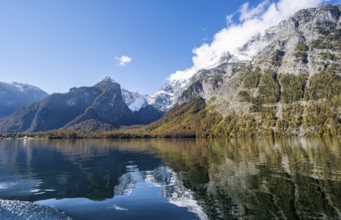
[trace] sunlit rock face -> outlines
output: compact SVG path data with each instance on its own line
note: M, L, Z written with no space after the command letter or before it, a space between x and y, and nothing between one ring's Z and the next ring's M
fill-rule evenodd
M341 6L322 6L324 7L305 9L301 10L296 13L290 18L268 29L263 33L259 33L251 38L246 44L241 47L233 54L228 53L224 54L218 62L207 68L195 71L188 78L171 79L157 92L150 97L150 103L156 106L160 109L167 110L176 104L185 102L196 96L200 96L208 100L215 95L219 95L218 88L223 84L227 84L240 67L252 65L256 68L260 68L263 71L270 69L283 74L295 74L312 75L318 73L327 68L335 65L338 70L336 73L340 76L340 65L339 60L334 57L340 57L339 43L341 22L340 19L340 12Z
M301 10L289 19L265 31L265 33L252 39L240 49L240 53L251 54L249 61L234 59L232 54L229 59L225 59L222 63L213 68L199 71L189 80L190 84L185 87L190 91L184 93L187 97L183 102L198 95L208 100L215 95L219 98L229 102L235 94L227 95L238 91L231 90L231 84L240 70L240 66L251 65L255 68L259 68L262 73L270 69L279 74L305 75L309 77L322 71L329 70L340 76L340 61L334 57L341 57L341 52L339 47L341 32L341 6L323 6L325 7L307 9ZM221 81L210 81L211 86L206 85L212 76L221 77ZM198 90L198 85L201 85L200 92L194 92ZM211 85L216 82L218 89ZM250 53L247 51L254 51Z
M341 135L340 121L341 117L341 62L341 6L324 6L322 7L300 10L290 18L268 29L253 38L235 54L230 54L212 67L196 71L190 78L176 80L168 84L180 86L171 86L170 93L171 101L174 111L184 108L189 110L181 115L192 114L188 117L181 118L177 117L165 119L161 124L163 128L154 128L158 132L165 128L164 133L184 127L182 133L189 131L197 136L231 137L242 136L318 136L329 135L336 136ZM205 101L206 106L195 113L186 105L201 98ZM189 120L180 125L174 121L183 120ZM166 128L167 122L172 129ZM192 120L199 123L191 123Z

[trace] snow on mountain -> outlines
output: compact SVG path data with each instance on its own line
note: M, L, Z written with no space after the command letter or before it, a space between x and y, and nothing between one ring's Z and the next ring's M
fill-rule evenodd
M161 90L149 96L147 100L149 105L151 105L160 110L164 112L168 110L172 105L174 98L174 94L173 85L169 84L165 84L161 89Z
M56 93L48 96L42 100L23 107L19 109L18 105L3 106L4 103L9 103L14 100L19 101L20 96L22 101L27 101L29 96L22 97L15 93L11 96L1 93L2 89L0 83L0 116L9 116L0 120L0 131L5 132L11 132L28 131L32 132L39 131L45 131L58 129L91 131L100 130L110 130L121 126L140 125L147 124L159 119L163 114L151 106L147 105L146 98L137 93L133 93L126 90L122 91L121 86L110 78L105 79L90 87L71 88L68 93ZM14 90L19 90L14 86L9 86ZM52 116L56 120L50 120Z
M215 62L204 68L198 69L194 67L188 69L184 71L178 71L170 76L167 83L158 91L149 97L148 103L163 111L167 111L176 104L183 93L187 89L202 76L203 73L214 72L222 66L229 66L234 69L239 66L240 67L248 63L252 63L256 62L255 57L263 57L270 51L266 48L271 48L274 43L281 40L281 38L288 38L295 31L296 27L287 27L289 23L295 23L291 20L283 21L280 24L267 29L254 35L244 44L240 48L235 49L234 53L226 52ZM226 76L230 76L232 73L231 69L227 68L224 70ZM259 56L263 54L265 55Z
M301 9L313 7L323 4L323 0L305 1L296 1L282 0L272 4L268 1L264 1L255 7L249 7L248 3L244 4L237 13L227 16L229 26L216 33L213 42L209 43L205 43L199 47L193 49L193 66L182 71L178 71L172 74L166 84L172 87L173 92L166 94L163 88L151 96L150 103L161 110L168 109L175 104L180 96L191 84L198 73L203 70L213 69L223 63L233 63L237 64L254 61L253 59L273 42L272 36L274 36L273 32L271 28L293 15L297 11ZM235 16L239 16L239 23L234 23L231 18ZM288 30L283 29L285 34Z
M19 90L22 92L24 92L24 85L19 83L13 82L12 85L13 85Z
M13 83L9 83L12 85L16 87L16 88L22 92L31 91L40 91L42 90L37 87L24 83L12 82Z
M125 89L121 89L124 102L126 103L130 110L134 112L138 111L142 108L146 106L148 103L147 104L147 99L142 95L137 92L131 92Z
M231 64L232 66L236 64L238 65L242 65L252 58L247 56L246 57L244 50L243 52L241 47L240 54L236 55L231 55L229 52L223 55L218 62L208 68L201 69L194 71L194 72L181 77L170 77L167 83L158 91L152 95L148 97L148 103L158 109L165 112L175 105L184 92L204 73L205 74L208 72L215 72L216 68L221 68L222 64ZM226 74L232 74L228 67L225 69Z
M123 100L131 111L134 112L136 112L140 110L140 109L144 107L148 104L146 99L147 98L142 95L135 91L136 92L132 92L122 88L121 91ZM110 77L106 76L100 83L101 84L117 84L117 82Z
M0 82L0 118L9 115L22 106L36 102L46 97L48 94L37 87L27 84L15 82L11 83L6 83Z
M1 90L5 90L11 92L27 94L30 93L38 93L42 96L46 96L47 94L39 88L35 86L30 85L25 83L14 82L8 83L0 82Z

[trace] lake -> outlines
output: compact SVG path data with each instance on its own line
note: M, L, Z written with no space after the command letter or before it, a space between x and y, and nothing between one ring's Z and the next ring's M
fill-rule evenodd
M341 219L341 139L305 139L256 139L204 140L186 139L112 140L0 140L0 219L218 219Z

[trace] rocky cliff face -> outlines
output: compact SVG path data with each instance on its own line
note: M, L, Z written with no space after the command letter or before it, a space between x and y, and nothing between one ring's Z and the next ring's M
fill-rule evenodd
M231 55L230 58L213 68L199 71L190 79L186 89L177 100L178 106L200 96L204 99L207 106L199 111L201 117L191 113L194 118L201 118L201 124L196 123L191 127L188 123L184 125L186 132L196 126L197 134L205 136L274 135L286 136L291 135L341 135L341 18L340 20L341 6L324 6L324 7L301 10L291 18L269 29L262 35L256 36L240 49L238 56ZM236 59L241 55L249 58L247 62Z
M247 66L248 70L254 70L257 68L264 72L270 69L279 74L284 74L305 75L310 76L329 70L338 75L341 74L340 64L341 52L340 43L341 37L340 6L324 6L324 7L301 10L288 20L282 22L278 25L266 30L265 34L256 36L240 49L239 55L250 58L249 62L237 59L232 55L230 59L226 59L224 63L217 67L206 70L202 70L195 74L191 79L192 83L188 87L199 82L201 77L206 80L204 72L216 73L222 76L227 84L231 77L237 73L241 66ZM214 93L208 86L207 90L203 89L202 97L209 99ZM250 51L257 51L255 56L249 57ZM224 65L230 67L230 69L223 69Z
M96 130L108 130L126 125L132 125L148 123L161 117L162 113L150 106L142 108L135 112L129 109L122 96L120 85L108 77L92 87L88 87L72 88L68 93L62 94L53 94L39 102L24 107L15 112L10 116L4 119L0 124L0 130L4 132L33 131L45 131L57 129L76 130L85 130L89 131ZM141 114L142 111L146 114Z
M319 73L329 67L341 64L337 58L340 56L340 47L339 43L340 37L340 6L328 6L324 7L302 10L296 13L293 17L266 31L265 35L260 38L254 45L265 45L254 58L253 63L263 70L272 69L279 73L288 74L300 74L311 75Z
M36 87L26 84L14 82L12 83L4 83L0 82L0 118L9 115L19 108L25 105L33 103L39 101L47 96L48 94L40 89Z
M192 84L202 84L197 81L205 83L205 73L210 72L220 72L215 75L221 75L226 79L232 76L240 66L252 64L263 71L270 69L280 73L313 75L320 72L329 66L334 67L339 64L338 57L339 52L338 43L338 38L340 26L340 6L324 6L319 8L304 9L298 12L292 17L269 29L263 34L259 34L253 37L235 54L227 54L212 68L204 70L199 70L192 78L185 80L172 80L163 87L162 89L151 96L151 103L160 109L168 110L177 103L182 103L187 100L183 98L183 92L190 93L187 89L197 91L202 89L198 88ZM209 93L213 93L209 87L200 92L202 97L210 97ZM224 66L229 68L224 71Z

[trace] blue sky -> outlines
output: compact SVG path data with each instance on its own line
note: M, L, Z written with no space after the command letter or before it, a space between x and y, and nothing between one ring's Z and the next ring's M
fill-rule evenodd
M214 35L227 25L226 16L235 13L244 3L249 2L249 8L255 7L262 1L224 0L80 0L1 0L0 5L0 81L7 82L17 81L35 85L50 93L55 92L66 92L70 87L89 86L93 85L106 76L110 76L121 84L126 89L138 91L145 94L150 94L158 90L172 73L192 66L193 48L198 48L205 42L209 44L213 41ZM118 57L127 56L126 63L120 63ZM238 18L234 18L234 22L238 23Z

